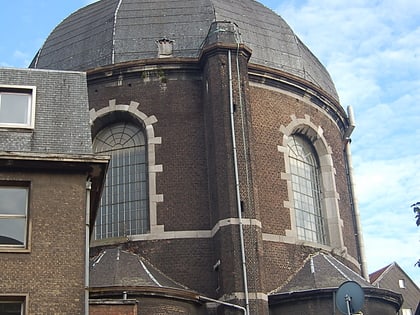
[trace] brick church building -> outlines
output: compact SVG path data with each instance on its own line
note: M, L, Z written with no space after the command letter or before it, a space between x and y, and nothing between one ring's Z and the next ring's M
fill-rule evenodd
M101 0L78 10L63 21L53 30L31 63L30 68L85 72L86 76L92 154L111 157L90 242L89 306L91 314L336 314L335 294L338 287L346 281L354 281L364 289L363 314L395 314L402 303L401 295L369 284L359 213L354 194L350 147L351 134L354 128L352 112L343 108L328 72L279 15L254 0Z

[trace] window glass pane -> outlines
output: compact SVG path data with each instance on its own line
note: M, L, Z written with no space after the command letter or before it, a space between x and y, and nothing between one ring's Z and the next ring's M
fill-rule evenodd
M310 143L305 139L298 136L291 136L288 143L290 162L291 178L295 213L296 219L297 234L298 238L313 242L325 244L326 242L323 219L321 208L321 198L319 166L317 160L315 152Z
M107 175L100 207L100 211L95 226L95 235L97 239L109 237L116 237L139 234L148 233L149 229L148 206L148 202L140 203L141 200L148 200L147 181L147 163L144 131L136 126L128 123L118 123L107 127L99 132L94 141L94 149L96 153L103 152L111 155L111 160Z
M21 302L8 302L0 301L0 315L21 315L22 313L23 306Z
M22 93L1 93L0 98L0 123L15 124L29 124L30 103L31 95Z
M26 225L26 218L18 219L10 219L0 218L0 245L12 245L21 246L25 245Z
M0 215L10 214L13 215L26 215L27 203L28 189L20 187L0 187Z
M21 247L26 245L26 229L28 197L28 187L16 187L2 186L0 189L0 245L15 246Z

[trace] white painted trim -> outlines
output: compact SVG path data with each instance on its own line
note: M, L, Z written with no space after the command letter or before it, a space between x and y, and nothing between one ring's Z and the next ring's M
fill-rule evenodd
M28 119L28 124L22 124L4 123L0 123L0 128L12 128L31 129L35 129L36 97L37 86L15 85L2 85L4 84L0 85L0 92L4 89L10 89L17 90L14 92L19 93L19 90L30 90L30 98L29 100L30 104L28 104L30 107L28 113L29 117L27 117ZM0 107L1 105L1 95L0 97ZM21 93L23 94L27 94L22 91Z

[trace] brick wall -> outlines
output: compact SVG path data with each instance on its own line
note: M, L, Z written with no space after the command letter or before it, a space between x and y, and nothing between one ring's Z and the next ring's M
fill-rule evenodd
M139 103L138 109L148 116L154 115L158 120L153 126L156 136L163 140L156 148L156 164L163 165L163 171L157 174L157 192L163 195L163 202L159 203L157 209L158 224L164 225L164 232L179 231L211 230L220 220L237 216L229 109L229 88L227 50L221 50L203 57L200 70L191 63L188 71L181 66L175 71L156 66L156 70L138 70L135 75L121 70L118 76L101 77L99 73L89 76L89 94L90 106L96 110L107 107L110 100L115 99L117 104L130 104L131 100ZM339 200L340 215L345 223L343 227L345 245L350 255L356 257L356 243L347 186L341 132L337 126L320 107L278 90L266 89L248 85L246 56L240 55L241 82L236 73L236 61L233 57L233 100L236 110L234 115L237 140L241 200L244 201L243 217L260 220L262 227L253 226L245 228L245 238L249 286L254 293L266 293L282 285L310 253L315 252L317 248L276 242L262 242L262 233L266 233L284 236L291 227L290 210L284 207L284 201L289 199L286 182L280 175L285 172L284 155L276 148L283 142L280 127L291 122L291 114L303 119L307 114L314 125L322 127L327 144L331 147L336 173L335 177ZM126 243L125 247L143 256L168 276L192 289L216 298L232 292L243 292L238 226L234 224L222 228L211 238L160 239ZM223 263L217 274L213 272L212 266L220 259ZM106 122L119 119L128 119L119 113L110 117ZM249 145L244 152L242 127ZM239 108L242 99L244 126ZM242 95L240 99L237 88L240 82ZM245 165L246 160L249 164L247 173ZM269 311L261 307L262 314ZM100 127L94 126L95 132Z
M335 176L336 188L339 195L338 203L341 218L345 224L342 226L344 243L351 257L357 258L356 241L351 207L350 202L341 134L337 126L326 115L324 111L314 106L309 105L298 98L279 94L274 91L251 86L251 115L253 131L253 142L255 146L255 167L254 178L257 188L257 207L260 212L262 222L263 232L281 235L286 235L286 230L291 229L290 213L289 209L284 207L284 200L289 200L286 181L281 178L281 173L285 171L285 163L283 154L277 150L277 145L282 145L283 135L280 130L281 125L286 126L292 121L291 115L304 119L306 114L310 116L310 121L323 128L323 134L332 151L333 165L335 169ZM264 245L266 259L275 261L278 259L270 256L278 252L291 251L295 252L301 250L305 256L310 250L297 245L292 247L267 241ZM276 273L273 268L278 269L274 266L266 270L268 275ZM300 258L290 264L295 265L302 261ZM280 266L284 266L281 258L278 262ZM277 250L271 250L270 246L274 246ZM270 275L266 278L270 283ZM289 273L285 268L285 275ZM273 288L270 284L267 288ZM285 257L290 256L286 253Z
M85 187L86 175L44 172L40 173L6 172L0 171L0 180L30 181L30 199L28 212L30 229L29 238L30 251L26 253L0 253L0 294L28 294L28 314L82 314L84 307L84 287L85 199L86 194Z
M89 95L90 107L98 110L109 105L109 100L115 99L117 104L130 104L131 100L139 103L138 109L148 116L154 115L158 121L153 125L156 137L162 137L162 143L156 146L156 164L163 165L163 172L156 173L157 181L156 193L163 193L164 202L158 204L158 224L165 226L165 230L170 231L205 229L210 229L210 219L211 215L208 209L208 197L207 164L205 153L203 106L201 99L201 92L202 83L200 73L195 70L184 74L182 69L174 72L166 70L141 71L135 78L130 76L124 77L120 85L112 81L104 87L103 82L89 81ZM106 119L108 123L114 121L123 120L129 118L115 112ZM183 76L182 80L178 80L178 75Z
M123 301L113 300L111 301L104 301L100 304L102 302L91 303L89 306L89 314L92 315L138 315L138 308L137 301L135 300Z

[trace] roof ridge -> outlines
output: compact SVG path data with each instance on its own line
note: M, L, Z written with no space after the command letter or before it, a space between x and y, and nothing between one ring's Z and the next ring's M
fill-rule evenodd
M270 294L275 293L280 290L284 287L300 272L305 266L308 261L319 254L319 252L315 253L315 254L313 253L309 254L303 261L301 265L298 269L286 279L283 284L276 288L272 290L267 294Z
M119 1L115 10L114 15L113 23L112 38L112 45L111 60L111 64L114 64L115 62L115 41L116 29L117 19L119 11L121 5L123 0L119 0Z
M321 253L321 255L323 255L324 259L331 265L346 279L350 281L352 280L341 270L329 259L330 258L325 255Z
M379 269L369 275L369 279L372 284L376 282L381 280L386 272L389 271L390 267L395 264L395 262L387 265L386 266Z
M134 252L132 252L128 250L124 250L124 251L133 255L137 257L142 267L144 263L144 265L146 269L144 269L146 273L150 273L150 275L157 281L154 283L158 282L157 285L161 287L166 287L162 285L161 286L158 281L153 275L150 271L146 264L147 264L154 269L154 271L158 272L160 276L161 276L172 282L177 285L178 285L184 289L191 290L188 287L171 278L163 272L152 263L148 260L142 256Z
M328 254L329 257L333 259L339 264L354 275L364 282L366 282L366 284L370 284L370 282L366 279L361 276L361 275L354 271L350 268L344 264L332 255ZM321 253L327 260L331 263L328 258L325 257L327 255L323 253ZM343 274L343 275L345 278L349 278L348 276ZM339 270L340 273L343 273L341 272L343 271ZM337 268L339 267L334 266ZM351 280L350 278L349 280Z

